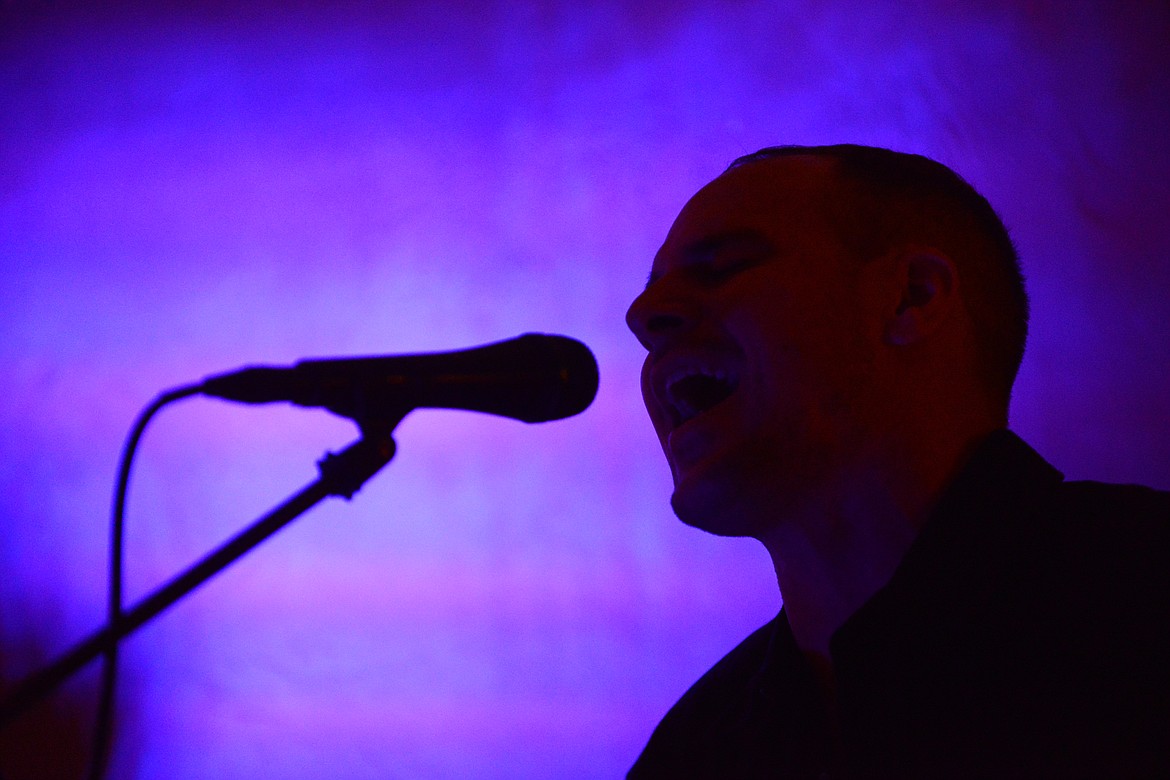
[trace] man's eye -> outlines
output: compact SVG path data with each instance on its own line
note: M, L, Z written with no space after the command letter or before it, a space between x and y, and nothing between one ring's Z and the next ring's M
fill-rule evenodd
M757 261L754 256L746 255L731 255L715 259L696 268L696 273L700 280L706 283L715 284L725 281L742 271L755 265Z

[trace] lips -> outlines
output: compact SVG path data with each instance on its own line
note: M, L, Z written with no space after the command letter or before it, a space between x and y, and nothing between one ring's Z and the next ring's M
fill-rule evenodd
M728 398L735 390L738 384L738 375L729 364L716 356L706 355L695 355L662 361L652 372L652 381L654 394L661 408L666 411L673 429L700 415Z

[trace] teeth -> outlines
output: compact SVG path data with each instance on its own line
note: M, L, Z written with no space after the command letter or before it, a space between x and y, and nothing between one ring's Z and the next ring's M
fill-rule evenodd
M674 401L674 409L678 417L678 424L684 423L695 416L699 413L699 409L684 401Z
M687 367L677 369L668 376L665 383L668 390L681 380L694 376L706 376L717 380L726 382L729 378L728 374L725 370Z
M709 378L729 386L735 383L727 371L721 368L711 368L690 365L679 367L667 375L664 383L666 404L675 417L674 423L677 427L706 410L707 406L697 406L693 403L692 399L680 394L677 390L679 383L686 379L699 376Z

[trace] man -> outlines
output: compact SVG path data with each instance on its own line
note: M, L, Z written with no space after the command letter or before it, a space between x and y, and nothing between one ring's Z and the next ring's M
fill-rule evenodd
M642 375L644 401L674 476L673 509L684 522L718 535L755 537L771 554L783 602L781 614L734 649L690 689L662 720L630 777L1170 777L1170 495L1139 487L1069 482L1006 428L1010 391L1024 351L1028 307L1014 247L992 207L956 174L927 158L872 147L774 147L740 159L686 203L655 258L647 288L631 305L626 321L648 351Z

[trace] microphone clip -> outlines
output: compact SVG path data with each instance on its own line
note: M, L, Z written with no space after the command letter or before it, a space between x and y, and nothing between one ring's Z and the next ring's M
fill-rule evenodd
M327 452L317 464L320 474L320 483L326 495L341 497L349 501L368 480L392 459L396 451L396 446L391 436L393 427L380 426L363 426L361 438L339 453Z

